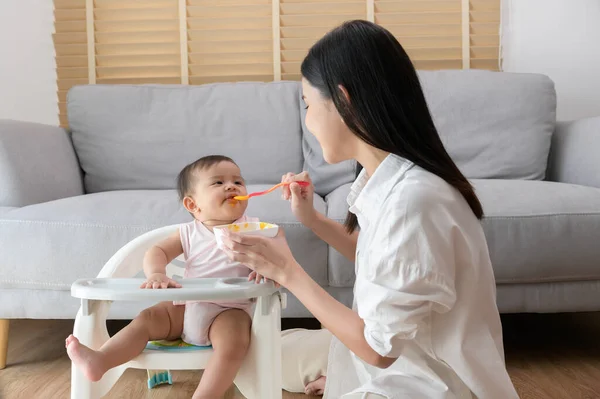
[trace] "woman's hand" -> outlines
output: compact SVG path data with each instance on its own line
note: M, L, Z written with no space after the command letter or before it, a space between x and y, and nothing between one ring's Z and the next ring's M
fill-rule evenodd
M299 221L311 229L317 219L317 212L314 207L313 203L314 191L314 187L307 171L299 174L289 173L282 176L282 182L305 181L310 182L309 186L303 187L297 184L292 184L283 187L283 199L291 200L291 210Z
M229 258L245 265L260 275L284 286L301 267L296 261L292 254L285 237L283 230L279 229L277 236L272 238L257 236L246 236L227 231L223 238L224 249Z

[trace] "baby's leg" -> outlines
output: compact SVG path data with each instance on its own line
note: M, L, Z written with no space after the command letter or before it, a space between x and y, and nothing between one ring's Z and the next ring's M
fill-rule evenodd
M212 399L222 397L231 385L246 355L250 341L251 318L246 311L238 309L229 309L219 314L215 319L210 327L209 336L214 351L204 372L199 385L194 394L193 399Z
M97 351L91 349L83 345L72 335L67 338L66 346L69 357L82 371L85 376L92 381L98 381L110 369L127 362L141 353L149 340L168 339L177 339L182 334L184 310L185 306L176 306L171 302L163 302L141 312L132 322L112 337Z

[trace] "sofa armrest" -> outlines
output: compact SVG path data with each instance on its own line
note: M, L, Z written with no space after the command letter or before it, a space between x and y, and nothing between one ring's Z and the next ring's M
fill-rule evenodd
M574 121L558 122L553 136L549 158L547 180L559 182L575 184L600 188L600 117L594 117Z
M11 207L19 207L84 194L81 170L72 144L68 133L63 129L58 127L34 123L10 120L0 120L0 206Z

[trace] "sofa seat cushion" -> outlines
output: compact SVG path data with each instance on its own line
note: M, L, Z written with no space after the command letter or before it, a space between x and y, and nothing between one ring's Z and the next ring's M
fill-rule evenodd
M497 284L600 280L600 189L575 185L541 181L497 180L476 179L472 182L483 205L485 217L482 221L496 278ZM329 273L330 285L336 287L352 287L354 280L354 266L333 249L329 250ZM347 209L345 200L350 188L350 184L337 189L326 198L329 217L342 221Z
M0 205L0 217L1 217L18 208L14 207L1 207Z
M109 258L121 247L134 238L146 232L163 226L192 221L191 217L181 205L174 190L112 191L68 198L11 210L0 215L0 289L7 288L51 289L68 290L72 282L77 279L95 277ZM327 245L316 237L311 231L300 224L291 213L289 203L276 194L251 199L247 214L281 225L284 229L293 252L301 263L319 284L327 285ZM324 201L319 197L315 197L315 207L325 213ZM268 189L269 185L249 185L249 192Z
M523 283L596 280L600 278L600 189L577 185L540 181L488 180L473 180L474 184L486 214L483 224L495 272L497 283Z

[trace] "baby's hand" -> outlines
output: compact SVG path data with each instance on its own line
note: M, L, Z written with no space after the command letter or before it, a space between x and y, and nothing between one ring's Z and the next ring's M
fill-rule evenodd
M248 281L250 281L254 280L256 284L258 284L262 282L263 280L266 282L271 280L265 278L261 275L254 271L252 271L249 276L248 279ZM274 283L277 289L278 288L281 287L279 286L281 285L275 282Z
M146 281L140 286L140 288L151 289L181 288L182 285L173 280L169 278L164 274L160 273L155 273L149 276L148 276Z

